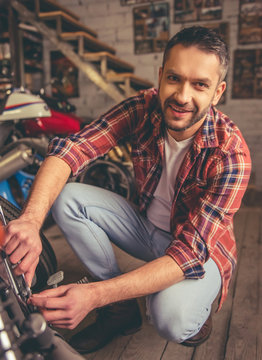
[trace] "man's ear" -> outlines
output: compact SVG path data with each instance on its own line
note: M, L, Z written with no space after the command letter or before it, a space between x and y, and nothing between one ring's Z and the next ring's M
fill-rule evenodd
M223 81L217 86L215 93L212 103L212 105L216 106L219 101L226 88L226 83L227 82Z

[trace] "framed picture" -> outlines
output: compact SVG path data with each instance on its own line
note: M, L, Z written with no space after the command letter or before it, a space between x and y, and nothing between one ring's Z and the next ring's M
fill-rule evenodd
M243 44L258 43L262 42L262 0L240 0L239 21L239 34L238 38L239 44Z
M50 51L51 61L51 68L52 90L52 95L57 97L62 95L68 98L77 97L79 96L78 83L78 69L72 64L70 60L65 57L61 52L57 51Z
M162 1L160 0L120 0L120 3L122 6L129 5L139 4L151 2Z
M222 18L222 6L223 0L174 0L174 23L182 23L196 21L201 21L218 20Z
M248 50L236 50L234 53L234 73L233 77L232 98L239 99L262 98L262 49L250 49Z
M151 53L156 52L162 52L164 49L169 38L169 3L162 3L160 4L152 4L134 8L133 10L134 32L134 42L135 54Z

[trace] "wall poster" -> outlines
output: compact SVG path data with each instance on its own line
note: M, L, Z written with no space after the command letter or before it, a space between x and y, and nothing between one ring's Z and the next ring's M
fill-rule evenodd
M134 40L135 54L140 54L156 52L162 52L164 49L169 38L169 3L161 3L159 4L151 4L139 7L133 8L134 34Z
M162 0L120 0L120 4L123 6L128 5L140 4L148 2L154 2L158 1L158 2Z
M52 95L55 96L63 95L64 96L70 98L79 96L78 83L78 69L72 64L70 60L65 57L61 52L57 51L50 51L51 63L51 68L52 90Z
M223 0L174 0L174 23L183 23L193 21L202 21L217 20L222 18L222 6Z
M234 53L234 71L232 93L232 98L238 99L262 98L262 49L249 49L247 50L236 50Z
M239 43L244 44L257 43L262 42L262 0L240 0L239 23Z

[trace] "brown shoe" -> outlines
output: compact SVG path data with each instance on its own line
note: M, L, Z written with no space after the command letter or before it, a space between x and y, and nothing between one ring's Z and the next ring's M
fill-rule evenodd
M142 320L138 304L136 300L129 300L109 305L97 310L97 317L96 322L92 324L72 337L68 343L80 353L90 353L98 350L103 347L115 337L119 335L128 335L134 333L141 329Z
M211 333L212 329L212 319L211 314L203 325L199 332L194 336L188 339L181 343L181 345L187 346L190 347L195 347L200 345L208 339Z

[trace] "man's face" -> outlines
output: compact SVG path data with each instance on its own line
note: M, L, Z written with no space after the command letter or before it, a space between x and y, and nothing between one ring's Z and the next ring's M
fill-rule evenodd
M169 130L170 134L178 140L183 140L192 136L200 127L205 119L208 110L211 104L216 105L225 89L226 85L224 81L219 83L220 73L220 65L218 57L214 54L207 53L200 50L196 46L186 47L180 44L174 46L170 51L166 62L164 68L160 68L159 75L159 98L166 126Z

